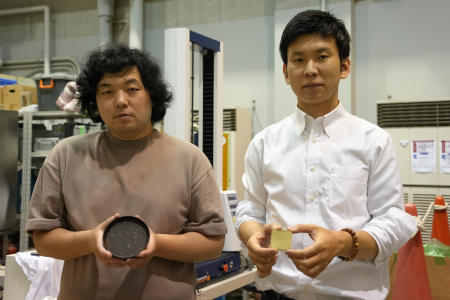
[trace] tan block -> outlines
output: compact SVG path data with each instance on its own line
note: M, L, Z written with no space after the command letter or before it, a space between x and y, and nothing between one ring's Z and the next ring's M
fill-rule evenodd
M271 237L270 247L273 248L281 250L291 249L292 241L292 232L287 230L272 230Z

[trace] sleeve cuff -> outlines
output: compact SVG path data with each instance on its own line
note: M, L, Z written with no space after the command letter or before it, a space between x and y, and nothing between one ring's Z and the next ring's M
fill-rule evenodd
M65 223L58 219L29 219L26 224L26 225L25 229L28 234L30 234L35 230L40 230L49 231L58 228L64 228L68 229L68 227Z
M413 234L417 228L417 222L411 215L407 214L402 218L402 222L398 222L395 226L388 226L388 228L381 226L381 222L371 222L361 229L362 230L368 232L374 239L378 247L378 253L374 260L375 268L388 262L389 259L394 252L398 250L413 237Z
M266 223L265 216L265 207L257 203L248 200L240 201L236 210L236 222L235 227L238 232L240 226L245 222L250 221L254 221L259 223L263 225Z

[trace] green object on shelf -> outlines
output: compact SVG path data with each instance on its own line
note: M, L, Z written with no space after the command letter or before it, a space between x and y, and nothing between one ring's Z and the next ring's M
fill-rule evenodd
M450 246L448 246L444 244L438 240L434 239L433 239L428 242L424 244L424 249L425 255L429 256L433 256L437 258L440 257L440 258L445 257L450 257ZM438 264L438 261L436 261L436 264ZM444 263L445 265L445 260Z

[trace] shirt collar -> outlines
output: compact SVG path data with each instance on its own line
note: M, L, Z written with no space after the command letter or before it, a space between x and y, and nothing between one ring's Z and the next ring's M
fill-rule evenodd
M327 135L330 136L334 129L338 123L344 116L346 112L342 104L339 102L338 106L330 112L324 116L324 128Z
M294 115L294 120L297 128L297 132L301 135L306 128L312 126L316 127L317 126L321 127L321 131L330 136L335 126L339 119L343 117L345 113L345 109L339 101L339 105L327 114L318 118L314 119L301 110L296 106L296 111Z
M302 134L305 129L306 125L305 116L306 118L306 113L301 110L296 106L296 110L294 114L294 121L297 133L300 135Z

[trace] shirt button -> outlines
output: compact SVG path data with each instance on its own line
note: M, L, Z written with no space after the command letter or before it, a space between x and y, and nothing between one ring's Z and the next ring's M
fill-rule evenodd
M310 198L310 201L314 201L315 200L314 196L310 196L309 200Z
M315 167L313 165L310 169L310 171L314 171L315 169Z
M313 140L313 143L316 143L316 138L313 138L312 142Z

